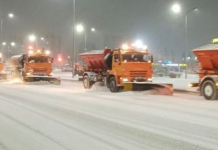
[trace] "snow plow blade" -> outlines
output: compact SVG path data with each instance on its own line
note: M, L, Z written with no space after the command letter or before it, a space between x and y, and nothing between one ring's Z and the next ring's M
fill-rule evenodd
M162 95L173 95L173 85L171 84L163 84L147 83L124 83L124 91L147 91L151 90L153 94Z
M56 85L60 85L61 84L61 80L59 76L58 78L56 77L48 77L38 76L40 77L36 76L38 77L26 77L26 81L29 82L43 81L47 81L51 83Z

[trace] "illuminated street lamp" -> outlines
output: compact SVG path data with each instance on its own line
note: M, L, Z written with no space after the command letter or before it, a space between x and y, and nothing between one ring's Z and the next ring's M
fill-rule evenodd
M30 41L32 42L36 41L36 36L34 35L30 35L29 38Z
M16 44L13 42L11 42L11 46L15 46Z
M14 16L14 14L10 13L9 14L4 16L1 18L0 19L0 43L2 43L2 39L3 25L3 21L8 15L9 18L13 18ZM0 46L0 48L1 48L1 47Z
M172 11L176 13L182 12L181 11L181 6L178 4L174 4L172 7Z
M87 32L85 30L84 26L82 24L80 24L76 26L76 30L78 33L84 32L85 35L85 51L87 51ZM91 32L95 32L96 30L95 28L91 28ZM84 31L85 31L85 32Z
M10 50L11 52L10 47L15 47L16 43L14 42L10 42L12 43L8 44L5 42L3 42L2 45L5 46L7 45L8 57L10 57Z
M5 46L6 44L6 42L4 42L3 41L2 46Z
M44 39L44 37L41 37L42 42Z
M95 32L95 28L91 28L91 31L94 32Z
M84 30L84 29L83 25L80 24L76 26L76 31L79 32L83 32Z
M11 13L9 14L8 15L9 18L13 18L14 16L15 15Z
M29 41L34 43L35 45L36 50L38 48L37 37L33 34L28 37Z
M195 7L191 9L187 11L186 10L185 17L185 48L186 46L185 51L185 62L187 65L187 58L188 44L188 40L187 42L188 38L187 40L188 30L188 14L192 12L193 11L197 10L197 7ZM172 11L175 13L177 13L181 12L181 6L178 4L174 4L172 7ZM186 65L185 72L185 77L187 80L187 67Z

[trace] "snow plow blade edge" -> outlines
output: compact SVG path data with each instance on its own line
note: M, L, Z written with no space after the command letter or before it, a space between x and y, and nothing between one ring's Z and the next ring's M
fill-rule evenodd
M43 81L47 81L53 84L60 85L61 83L61 79L60 78L52 77L27 77L26 80L28 82Z
M147 91L151 90L154 91L154 94L161 95L173 95L173 85L171 84L163 84L147 83L124 83L124 91Z

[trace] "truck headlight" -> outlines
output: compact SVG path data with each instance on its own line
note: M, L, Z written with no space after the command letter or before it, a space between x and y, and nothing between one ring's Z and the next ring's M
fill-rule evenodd
M124 82L128 82L130 80L127 78L123 78L122 81Z
M29 72L25 74L28 76L30 76L32 74Z
M147 80L148 82L152 82L154 80L152 78L148 78Z

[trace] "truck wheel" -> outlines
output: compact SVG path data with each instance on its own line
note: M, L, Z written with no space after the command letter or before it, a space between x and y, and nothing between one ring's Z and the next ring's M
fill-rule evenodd
M114 77L111 77L109 81L109 87L111 92L115 93L119 91L119 88L117 86L116 81Z
M93 87L94 82L92 80L91 82L88 76L89 75L85 75L83 78L83 84L85 89L91 89L92 85Z
M204 82L201 88L201 92L206 100L216 100L217 98L217 94L218 96L217 91L217 89L215 85L212 81L208 80Z

